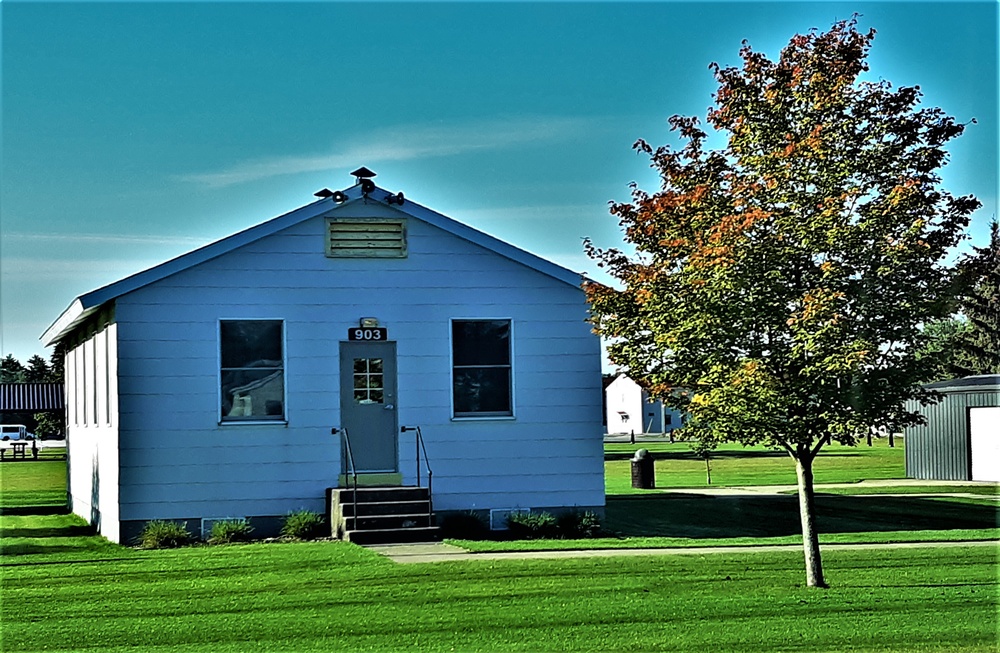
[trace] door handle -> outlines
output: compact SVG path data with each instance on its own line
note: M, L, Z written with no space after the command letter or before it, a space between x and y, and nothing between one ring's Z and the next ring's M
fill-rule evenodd
M394 409L394 405L392 404L387 404L384 406L384 410L392 410Z

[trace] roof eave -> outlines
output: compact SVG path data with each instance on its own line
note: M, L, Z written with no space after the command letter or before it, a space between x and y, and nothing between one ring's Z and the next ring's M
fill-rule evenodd
M77 326L107 303L127 293L224 254L236 248L253 242L296 223L322 214L339 205L331 199L322 199L198 248L174 258L77 297L39 338L45 346L51 346L67 336ZM353 194L347 191L348 199L341 205L360 198L360 189Z
M403 207L403 212L481 246L509 259L568 284L581 290L586 277L582 274L575 272L474 228L428 208L407 198Z
M325 214L362 198L388 205L387 199L396 194L377 186L365 196L359 183L343 191L348 199L339 203L330 198L321 199L261 223L75 298L70 305L40 338L47 347L67 337L74 328L107 303L125 294L254 242L305 220ZM585 281L584 276L446 216L407 198L404 203L393 207L402 212L490 250L498 254L579 289Z
M81 300L82 296L74 299L71 303L39 338L46 347L56 344L60 340L74 327L86 318L84 305Z

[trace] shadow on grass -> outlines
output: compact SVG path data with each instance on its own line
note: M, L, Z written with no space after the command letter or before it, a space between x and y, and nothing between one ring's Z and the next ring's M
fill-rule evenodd
M605 522L608 529L632 537L649 536L694 538L773 537L800 535L801 527L797 496L712 496L678 493L667 495L648 495L621 497L608 497ZM994 528L1000 526L1000 508L993 506L954 503L919 497L883 497L822 495L816 497L816 524L820 533L837 533Z
M53 554L78 553L88 551L87 547L72 544L64 545L43 545L31 543L15 543L17 544L4 545L0 546L0 552L4 557L23 556L42 554L49 555ZM5 562L2 566L14 566Z
M95 527L88 525L71 524L63 526L32 528L4 528L0 529L0 538L42 538L65 537L82 537L96 535Z
M724 451L714 452L710 455L712 460L733 459L748 460L766 458L788 458L788 453L776 451ZM701 460L701 458L692 451L674 451L664 452L653 450L652 455L656 461L667 460L682 460L686 461ZM631 451L625 452L605 452L605 461L615 461L630 460L637 449L646 448L640 442L635 445L627 445L635 448Z
M6 507L0 507L0 516L26 516L35 515L40 516L69 514L69 509L65 506L8 506Z

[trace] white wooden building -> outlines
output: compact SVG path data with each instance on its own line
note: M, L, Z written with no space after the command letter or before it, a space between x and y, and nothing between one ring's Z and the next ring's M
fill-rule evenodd
M149 519L184 520L192 531L218 518L248 517L266 534L292 509L323 510L325 489L344 485L349 466L342 437L330 429L348 427L356 470L364 484L415 485L416 442L412 431L399 433L402 426L420 426L434 473L433 498L435 511L580 508L601 510L604 504L599 341L590 328L579 275L362 180L354 186L75 299L42 336L44 344L65 346L70 507L112 541L129 542Z
M681 426L681 413L666 406L659 399L654 399L636 382L624 374L620 374L605 388L605 394L607 421L607 433L615 434L669 433Z

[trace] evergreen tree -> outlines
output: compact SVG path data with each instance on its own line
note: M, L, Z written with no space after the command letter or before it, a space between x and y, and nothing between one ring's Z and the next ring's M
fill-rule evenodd
M30 383L43 383L51 381L51 371L48 364L45 359L35 353L28 361L28 365L25 369L24 381Z
M983 248L974 248L974 253L963 260L960 265L961 276L965 290L960 301L960 310L968 322L968 328L957 337L954 343L955 350L951 367L952 376L957 377L986 374L1000 374L1000 231L996 219L991 224L991 235L989 244Z
M25 381L26 375L26 370L23 364L10 353L0 363L0 382L5 383L21 383Z
M50 375L48 381L61 384L64 380L65 356L65 347L63 343L57 344L50 357L50 361L49 365Z

